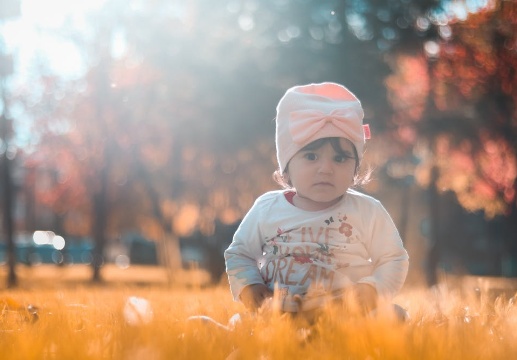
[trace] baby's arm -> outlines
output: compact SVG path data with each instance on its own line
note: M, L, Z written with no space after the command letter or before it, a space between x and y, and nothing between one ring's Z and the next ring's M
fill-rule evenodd
M265 291L262 287L266 287L258 266L258 261L262 255L262 245L259 226L258 212L254 206L248 213L241 223L234 236L232 243L224 253L226 264L226 271L229 279L230 287L234 300L241 301L248 307L253 306L262 302L264 298Z
M370 255L374 270L372 275L358 281L360 283L372 285L376 290L378 295L393 297L403 286L408 270L408 255L404 247L399 234L390 216L384 208L380 205L373 213L371 225L371 232L370 241L367 245L367 250Z
M260 284L265 286L265 284L257 264L258 255L253 255L252 250L249 246L245 245L243 241L239 240L236 233L234 240L230 246L225 252L226 268L231 290L234 300L242 300L241 294L245 288L253 285Z

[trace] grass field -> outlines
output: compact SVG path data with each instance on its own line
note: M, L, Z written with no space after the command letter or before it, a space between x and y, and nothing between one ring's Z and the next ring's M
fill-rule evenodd
M205 315L225 324L236 312L244 312L242 306L231 299L227 286L203 287L204 275L198 272L185 272L179 277L185 280L169 286L164 271L157 268L104 269L105 284L94 286L88 283L89 268L36 267L31 269L20 268L20 286L16 289L5 289L5 268L0 269L0 359L7 359L305 359L511 359L517 357L517 309L514 282L495 279L460 278L446 280L438 288L406 287L395 300L412 314L407 323L398 322L382 305L376 317L366 317L338 308L328 308L313 326L275 312L253 318L244 316L230 331L199 320L187 320L193 315Z

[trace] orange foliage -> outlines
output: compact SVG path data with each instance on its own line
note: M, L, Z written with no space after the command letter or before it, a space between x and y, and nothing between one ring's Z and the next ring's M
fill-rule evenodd
M427 99L430 89L430 83L427 67L426 59L421 55L413 56L402 54L396 56L393 66L393 75L391 75L384 81L388 90L388 98L396 114L393 120L396 124L403 124L409 121L412 122L420 120L425 110Z
M176 233L180 236L185 236L191 233L194 229L198 222L199 216L206 216L206 214L200 214L200 210L197 204L184 204L180 209L178 213L173 220L173 225Z
M465 140L458 145L453 144L451 135L440 135L435 142L435 164L440 170L440 176L437 182L437 187L442 191L452 190L456 193L458 200L463 207L471 211L484 210L487 216L491 217L506 212L508 208L508 204L515 200L514 182L517 176L517 159L510 144L503 139L496 140L483 133L479 136L484 142L480 149L473 149L471 140ZM418 178L422 184L428 184L430 167L421 166Z
M517 154L515 146L517 109L517 3L513 1L493 1L476 14L470 14L466 20L448 22L453 35L439 41L440 52L438 57L426 59L421 55L395 55L392 65L394 74L385 79L390 102L395 112L393 123L397 126L394 132L401 143L415 144L418 138L411 131L417 121L427 122L427 126L432 129L429 134L422 134L430 139L432 155L423 160L417 177L422 184L429 184L430 170L434 165L439 168L438 189L455 191L460 203L469 210L484 210L488 216L507 213L516 200ZM434 118L441 118L440 114L458 114L449 118L444 115L442 121L435 125ZM510 99L508 106L501 100L505 95ZM425 118L427 110L434 119Z

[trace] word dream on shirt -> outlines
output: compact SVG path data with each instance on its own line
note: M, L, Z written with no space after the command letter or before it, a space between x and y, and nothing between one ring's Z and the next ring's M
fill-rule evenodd
M349 266L348 262L340 262L333 249L339 248L345 249L347 244L358 242L357 236L353 236L353 227L345 222L346 215L340 220L341 224L338 228L330 226L333 221L332 217L325 221L326 226L312 227L305 227L283 231L279 228L275 237L266 242L265 250L269 258L262 271L263 276L266 283L277 283L289 286L296 286L305 287L317 285L330 290L334 281L335 270Z

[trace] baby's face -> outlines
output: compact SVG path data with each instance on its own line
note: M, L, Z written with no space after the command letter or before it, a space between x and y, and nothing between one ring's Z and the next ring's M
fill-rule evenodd
M335 151L331 144L327 142L322 146L316 149L308 150L301 150L293 156L289 163L287 176L297 193L294 199L294 205L306 210L314 211L321 210L333 205L339 201L341 197L353 183L354 179L356 164L356 160L354 154L353 144L349 141L345 139L340 139L340 144L344 153L341 154Z

